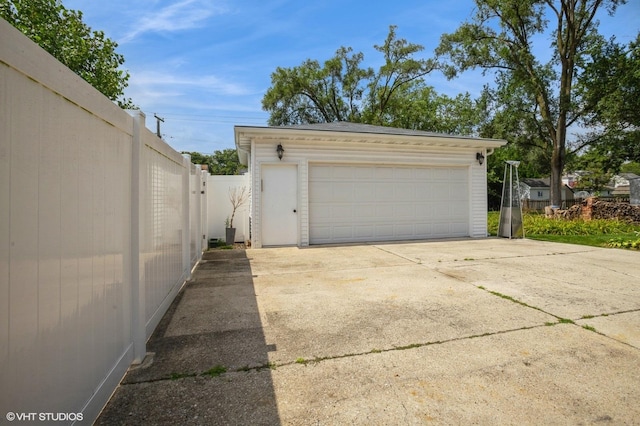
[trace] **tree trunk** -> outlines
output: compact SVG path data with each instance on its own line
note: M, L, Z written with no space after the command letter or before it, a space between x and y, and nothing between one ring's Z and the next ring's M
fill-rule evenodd
M564 162L560 147L558 141L554 146L551 164L550 189L550 195L551 205L554 206L561 207L562 203L562 195L561 191L562 185L562 175Z

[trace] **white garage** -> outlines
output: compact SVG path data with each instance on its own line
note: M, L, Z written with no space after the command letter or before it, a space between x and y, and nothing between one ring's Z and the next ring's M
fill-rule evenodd
M306 246L312 244L366 242L461 237L486 237L487 216L486 157L497 147L504 145L506 141L451 136L411 130L347 123L327 123L321 124L284 127L235 126L236 144L241 161L248 165L251 185L251 242L254 247L289 245Z

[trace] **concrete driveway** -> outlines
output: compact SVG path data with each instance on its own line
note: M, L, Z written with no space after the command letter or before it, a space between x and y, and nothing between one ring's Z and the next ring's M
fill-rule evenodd
M164 319L148 345L154 356L140 368L130 371L101 417L99 424L179 423L186 424L462 424L634 424L640 417L640 252L520 240L484 239L300 248L275 248L209 252Z

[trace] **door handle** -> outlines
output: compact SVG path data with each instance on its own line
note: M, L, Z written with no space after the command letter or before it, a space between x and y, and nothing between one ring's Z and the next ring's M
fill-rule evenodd
M294 211L292 212L297 213L297 210L295 209L292 210Z

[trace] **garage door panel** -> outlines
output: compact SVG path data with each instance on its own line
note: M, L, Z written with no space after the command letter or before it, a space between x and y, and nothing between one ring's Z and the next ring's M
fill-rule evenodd
M426 239L427 238L431 236L433 231L432 230L432 224L428 223L417 223L415 226L415 232L419 235L424 235Z
M372 165L311 165L309 169L309 213L310 243L315 244L322 243L434 238L469 235L468 169L463 167L455 168L433 167L411 167Z
M375 219L376 215L376 205L372 203L368 204L357 204L354 209L354 213L355 217L358 217L363 220L368 218Z
M375 237L378 238L385 239L389 239L394 237L394 225L392 224L381 224L376 226L376 233Z
M353 239L353 227L349 225L343 226L334 226L332 229L332 236L336 239L340 241L348 241Z
M425 200L433 200L434 188L435 183L431 182L419 181L414 187L414 193L416 199Z
M331 219L338 219L342 218L345 219L349 219L353 217L353 213L354 207L351 205L344 205L336 205L332 206L330 216Z
M324 203L328 203L332 201L332 187L327 185L326 186L326 182L314 181L309 181L309 191L314 194L314 201L319 205Z
M410 223L411 224L397 224L395 230L397 235L402 238L411 238L415 233L415 229L414 224Z
M370 181L375 178L375 168L369 167L352 167L352 177L354 180L365 181Z
M414 204L405 202L406 203L398 203L393 205L393 218L398 220L407 219L415 219L414 208Z
M358 175L359 169L351 167L334 166L332 169L332 177L336 178L339 180L346 180L348 181L353 179Z
M392 183L379 183L375 185L375 200L378 202L390 202L395 200L396 185Z
M354 228L354 236L359 239L369 239L374 238L375 234L375 225L356 225Z
M314 220L318 225L330 222L332 215L331 217L332 206L325 204L317 204L311 208L314 210Z
M374 174L373 178L384 181L393 180L394 176L394 169L393 167L383 166L380 166L376 167L367 167L373 170Z
M375 184L371 183L354 183L354 200L358 202L375 202L376 200Z
M394 168L394 180L403 180L413 182L415 178L414 173L413 174L414 169L410 168Z
M313 181L318 181L330 179L332 176L332 172L333 168L328 165L315 165L309 168L309 178L310 182Z
M442 202L450 200L453 195L451 188L448 183L442 182L436 182L431 189L431 193L430 196L436 200Z
M414 210L416 219L421 220L431 217L432 213L432 207L430 203L424 202L419 202L421 203L416 203L416 205L414 205Z
M382 221L392 221L393 219L394 208L393 204L379 204L375 206L375 217L379 218Z
M315 241L330 242L331 240L331 226L325 225L316 225L310 229L310 237L311 241Z

